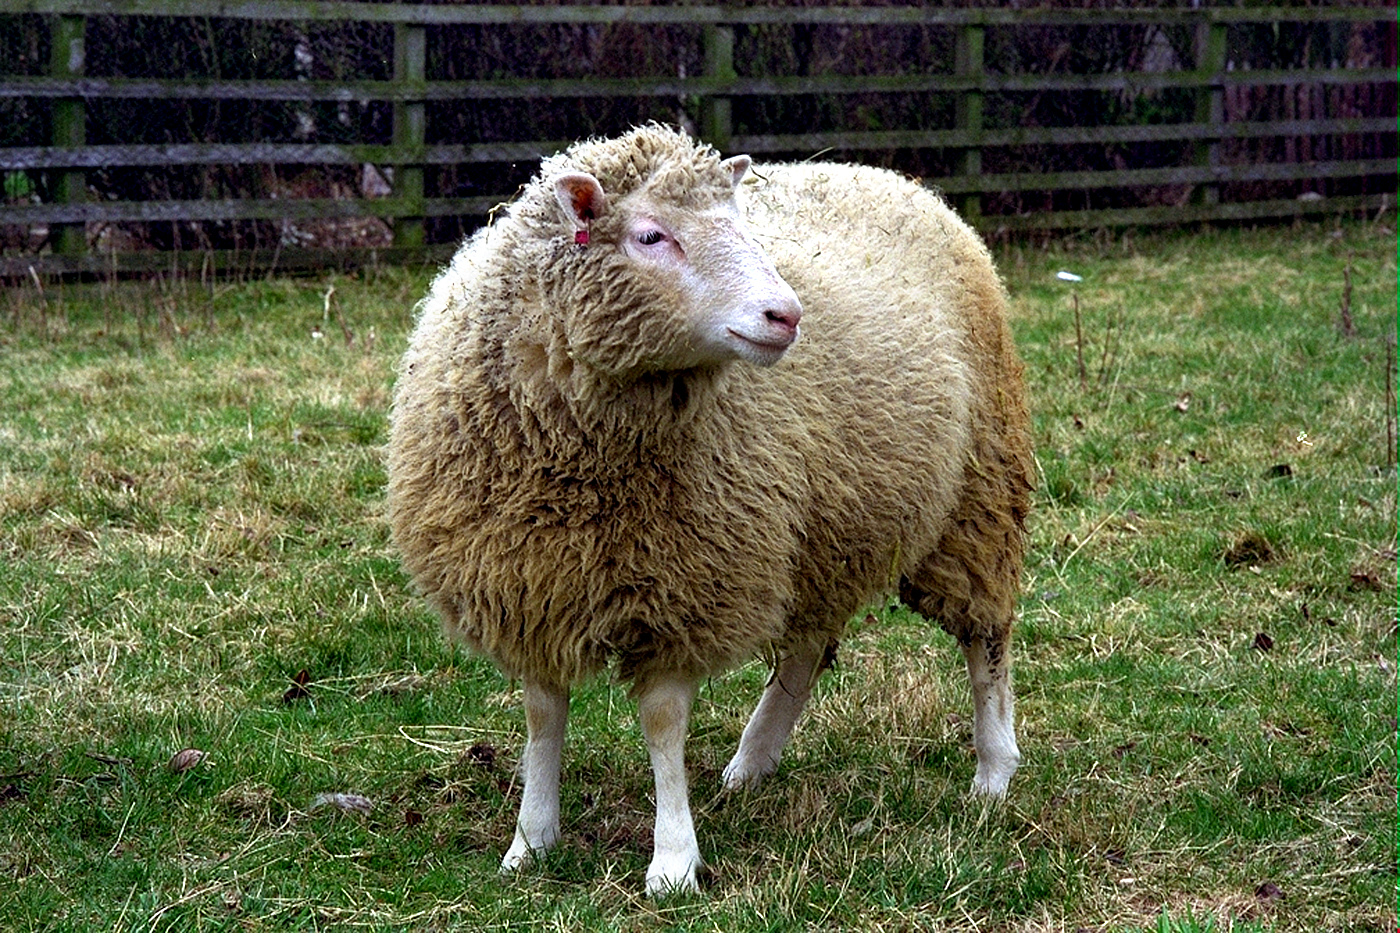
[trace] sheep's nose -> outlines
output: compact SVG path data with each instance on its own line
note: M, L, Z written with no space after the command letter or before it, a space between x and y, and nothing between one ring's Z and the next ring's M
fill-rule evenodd
M765 310L764 315L767 321L786 331L796 331L802 315L801 307L794 302L775 305Z

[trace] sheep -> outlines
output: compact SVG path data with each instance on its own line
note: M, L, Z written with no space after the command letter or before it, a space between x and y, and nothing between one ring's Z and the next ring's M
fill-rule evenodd
M701 859L689 804L684 749L690 709L702 678L758 656L775 667L721 780L728 790L751 786L773 773L816 678L831 663L845 624L863 604L890 593L954 635L965 657L974 703L975 793L1001 797L1018 765L1008 645L1018 594L1032 467L1022 373L1004 316L1005 293L983 243L937 196L915 182L883 170L836 164L751 165L748 156L725 158L679 131L648 124L617 138L582 142L547 160L514 202L468 239L431 286L397 375L388 446L387 515L407 573L440 617L447 635L486 655L522 686L527 735L520 764L524 784L516 830L500 869L513 872L558 841L561 753L571 685L608 667L631 685L655 779L654 853L645 877L648 894L696 890Z

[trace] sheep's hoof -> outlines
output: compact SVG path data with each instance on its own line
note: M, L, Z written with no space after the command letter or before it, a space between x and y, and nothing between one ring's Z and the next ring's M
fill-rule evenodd
M778 761L766 755L757 762L751 761L740 753L727 765L722 774L722 788L727 791L736 791L755 788L767 777L777 770Z
M699 857L684 853L674 853L667 855L658 853L653 859L647 873L646 882L646 892L649 897L660 898L678 894L693 894L699 891L697 873L702 867Z
M517 852L514 845L507 852L503 858L499 868L499 873L503 875L512 875L529 864L534 860L534 855L528 848L521 852Z
M999 766L983 767L980 762L970 790L973 795L997 799L1006 798L1010 780L1017 769L1018 760L1014 760Z
M532 846L521 834L517 833L516 837L501 861L499 872L503 875L513 874L535 862L537 858L550 848L554 840L541 840L540 844Z

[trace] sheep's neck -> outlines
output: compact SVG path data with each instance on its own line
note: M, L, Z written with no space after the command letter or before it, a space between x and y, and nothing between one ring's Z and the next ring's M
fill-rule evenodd
M689 445L695 426L715 414L716 389L723 378L723 370L694 370L650 373L627 379L615 379L575 366L564 380L553 378L536 381L533 391L516 397L516 410L534 458L570 472L625 472L639 465L669 460Z

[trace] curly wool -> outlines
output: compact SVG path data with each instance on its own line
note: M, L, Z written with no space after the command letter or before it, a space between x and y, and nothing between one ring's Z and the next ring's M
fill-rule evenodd
M633 271L614 248L617 218L606 212L590 230L594 247L579 251L552 195L552 180L563 172L588 171L614 202L636 192L677 205L704 207L730 198L732 178L715 153L676 132L648 126L618 139L583 143L548 161L509 212L471 238L432 286L399 373L389 443L389 520L407 571L443 619L447 632L490 657L507 673L565 686L616 662L619 675L640 684L661 671L698 677L816 635L834 643L848 618L873 595L892 590L967 643L974 633L1007 635L1019 581L1023 526L1032 474L1020 372L1003 318L1004 294L983 245L940 200L914 183L880 170L821 164L761 167L739 198L752 232L804 303L803 338L771 369L739 363L675 372L650 368L676 334L664 288Z

